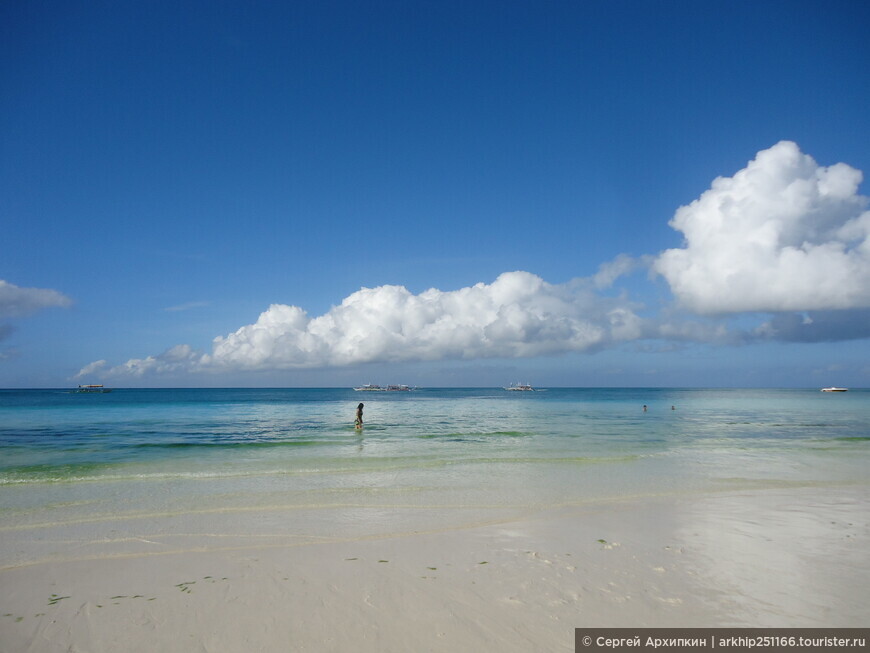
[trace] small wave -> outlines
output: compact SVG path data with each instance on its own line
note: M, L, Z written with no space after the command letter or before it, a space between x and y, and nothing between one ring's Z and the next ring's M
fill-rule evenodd
M223 448L230 449L285 447L299 447L341 444L347 444L345 439L328 440L322 439L315 440L309 439L300 439L296 440L240 440L172 442L148 442L129 445L135 449L168 449Z
M417 437L424 439L449 439L453 441L472 441L484 438L509 437L530 437L536 435L535 433L519 431L495 431L491 432L468 432L446 433L431 433L423 434Z
M209 471L148 472L90 474L72 474L66 475L60 474L22 475L10 474L0 475L0 486L4 485L82 483L104 483L135 481L149 481L226 479L287 474L293 472L276 468L271 470ZM293 470L299 472L303 470Z
M587 457L579 456L549 457L545 456L537 457L516 457L494 458L480 458L461 462L486 463L525 464L595 464L608 463L629 462L643 458L645 456L633 454L621 456L602 456L598 457L592 456Z

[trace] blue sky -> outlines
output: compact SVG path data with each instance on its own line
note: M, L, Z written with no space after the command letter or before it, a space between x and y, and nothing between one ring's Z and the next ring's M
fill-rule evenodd
M501 385L523 380L542 386L870 386L870 218L863 175L870 170L869 4L862 2L439 2L8 2L0 5L0 223L0 387L59 387L92 382L123 386L344 386L370 382L421 385Z

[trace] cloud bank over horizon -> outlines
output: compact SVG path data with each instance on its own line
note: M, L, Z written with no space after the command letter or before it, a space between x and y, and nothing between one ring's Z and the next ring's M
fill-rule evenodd
M376 362L430 361L448 359L523 358L573 352L589 352L638 340L690 341L729 344L768 339L799 342L870 337L865 317L870 306L870 215L867 198L857 193L863 173L842 163L823 168L791 142L783 141L760 153L732 177L718 177L698 199L676 211L670 225L686 237L683 247L636 258L620 255L601 265L596 275L554 285L527 271L504 272L494 281L447 292L433 288L416 295L399 284L360 289L319 317L310 317L302 307L274 303L253 323L214 339L210 353L198 352L186 345L112 367L103 359L86 365L75 378L91 375L144 377L152 374L273 370L345 366ZM626 291L613 296L602 294L622 277L644 268L667 283L677 303L649 316L650 308L629 299ZM727 315L766 314L771 318L747 332L727 328Z
M312 318L300 307L274 303L255 322L214 340L211 353L198 353L183 344L156 356L132 360L109 370L105 361L97 361L80 370L79 377L103 371L110 376L187 371L241 371L343 366L375 362L428 361L446 359L520 358L574 351L587 351L642 337L643 322L628 301L597 296L590 283L580 280L555 286L526 271L505 272L490 284L481 283L454 291L431 289L415 295L402 286L391 285L360 289L319 317Z

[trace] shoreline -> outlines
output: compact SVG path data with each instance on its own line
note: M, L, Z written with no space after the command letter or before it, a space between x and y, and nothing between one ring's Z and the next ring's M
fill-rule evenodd
M248 517L263 524L256 533L218 511L199 515L187 534L178 531L177 518L152 516L128 532L118 524L55 526L19 531L0 557L0 650L175 651L301 650L338 651L572 650L574 627L822 627L867 626L864 606L870 602L870 523L870 489L865 485L726 490L689 495L613 499L538 510L479 511L468 523L422 529L373 505L360 510L390 529L367 535L317 537L315 525L337 518L327 510L273 512L265 517L253 511ZM30 541L67 558L16 564L16 552ZM286 532L270 532L270 524L307 519Z

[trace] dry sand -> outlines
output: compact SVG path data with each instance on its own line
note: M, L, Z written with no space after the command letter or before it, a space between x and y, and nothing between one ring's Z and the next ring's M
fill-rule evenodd
M401 523L374 535L347 537L286 534L248 531L238 513L209 512L206 529L185 532L167 519L150 518L138 524L49 525L0 533L5 540L0 561L0 651L11 653L69 651L89 652L397 651L572 651L574 627L659 626L868 626L866 609L870 602L870 559L867 488L862 485L833 488L785 488L605 501L504 516L481 512L477 519L430 531L403 531ZM270 519L300 519L290 512Z

